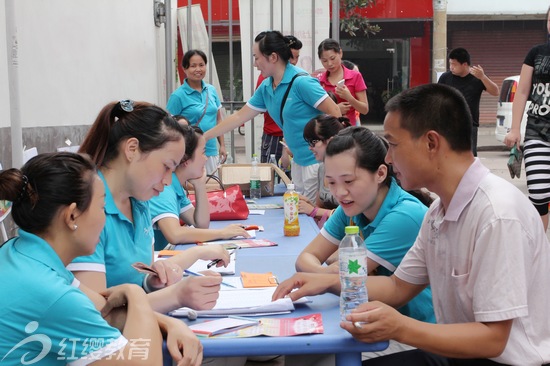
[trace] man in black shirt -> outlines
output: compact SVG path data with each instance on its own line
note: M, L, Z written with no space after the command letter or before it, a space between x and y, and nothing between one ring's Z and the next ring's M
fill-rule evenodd
M479 109L481 94L485 89L490 94L494 96L499 96L499 88L484 72L483 68L479 65L475 66L471 66L470 55L466 49L462 48L454 48L449 55L449 71L443 73L439 79L438 83L445 84L455 88L459 90L466 100L471 112L473 122L472 135L472 150L475 156L477 156L477 139L479 123Z

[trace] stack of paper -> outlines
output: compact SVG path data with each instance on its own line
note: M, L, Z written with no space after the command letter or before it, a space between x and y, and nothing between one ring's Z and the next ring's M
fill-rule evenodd
M216 317L227 315L242 315L255 316L288 313L294 310L294 304L290 298L285 298L274 301L271 300L275 288L270 288L248 289L229 289L219 292L219 297L214 308L210 310L200 310L196 312L199 317L211 316ZM190 309L185 307L171 311L170 315L177 317L187 317Z

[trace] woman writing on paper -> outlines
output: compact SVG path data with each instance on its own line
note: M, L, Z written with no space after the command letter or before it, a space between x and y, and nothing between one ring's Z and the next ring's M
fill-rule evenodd
M222 239L229 239L237 236L250 237L242 225L232 224L220 229L209 229L210 219L208 200L206 189L206 181L205 164L207 159L205 155L205 140L199 127L182 126L185 134L186 153L172 175L172 184L168 186L157 196L150 199L151 216L155 232L155 247L159 250L165 247L168 243L194 243ZM219 265L225 265L229 260L226 249L219 245L211 245L209 246L196 246L186 250L185 254L174 257L180 267L187 268L198 259L208 259L216 255L220 258L226 258ZM196 208L192 205L182 186L187 181L193 186L196 199ZM186 225L180 225L180 218Z
M73 153L62 152L51 154L41 154L28 161L21 169L10 169L0 173L0 198L13 201L12 217L19 228L19 236L8 241L0 249L0 275L17 281L5 281L0 289L0 331L2 338L0 349L3 364L77 364L149 365L162 363L162 340L159 328L168 333L168 348L179 365L198 365L202 360L201 345L183 323L153 312L142 289L134 285L120 285L106 289L99 294L81 284L65 267L75 256L93 254L105 221L105 192L103 183L96 173L94 164L89 158ZM131 343L141 338L140 350L148 357L131 357L137 346ZM90 340L97 340L95 345L90 344Z
M337 116L341 115L339 108L328 96L315 78L311 77L301 69L293 65L289 61L292 56L289 39L277 31L266 31L257 35L253 47L254 63L265 79L245 106L211 130L205 132L205 139L213 138L233 129L250 120L260 113L267 111L277 124L283 131L284 138L294 156L292 163L292 177L298 192L313 201L318 188L317 176L318 164L302 137L303 128L310 119L321 113L325 113Z
M170 97L167 104L166 109L174 115L182 115L186 117L190 125L200 127L202 131L208 131L221 122L223 117L220 99L214 86L206 83L203 80L206 74L207 56L202 50L189 50L184 55L182 62L182 66L186 75L183 85L174 91ZM206 165L207 174L213 174L218 170L218 165L224 163L227 157L223 134L218 137L218 141L212 139L206 143L206 155L208 158ZM220 144L218 149L217 141Z
M101 111L81 145L80 150L90 155L98 166L98 173L105 186L106 196L106 224L101 234L99 244L92 255L75 258L68 267L80 281L99 292L110 286L126 283L132 283L143 287L149 293L148 297L154 311L167 312L183 306L188 306L195 309L208 309L214 306L220 289L221 277L214 272L207 276L182 278L182 268L169 260L153 262L154 231L152 226L148 200L163 191L164 187L171 184L172 173L183 158L185 150L184 130L164 109L147 103L125 100L107 104ZM145 275L135 270L132 266L137 261L153 266L158 275Z

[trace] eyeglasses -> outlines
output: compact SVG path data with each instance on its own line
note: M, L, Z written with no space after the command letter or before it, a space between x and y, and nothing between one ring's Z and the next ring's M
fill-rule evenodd
M313 139L309 140L306 140L306 142L309 146L310 147L314 148L316 144L320 141L322 140L319 139Z

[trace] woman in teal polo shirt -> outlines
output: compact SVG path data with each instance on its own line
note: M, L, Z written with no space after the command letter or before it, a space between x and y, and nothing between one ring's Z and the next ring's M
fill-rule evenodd
M189 50L183 55L182 64L186 77L182 85L171 94L166 107L167 110L174 115L183 115L188 120L190 125L199 127L204 131L208 131L222 121L222 107L220 99L214 86L204 82L204 78L206 74L207 56L202 50ZM206 155L208 158L206 166L207 174L212 174L216 172L219 164L225 163L227 155L224 142L224 135L218 136L219 149L217 142L213 139L207 142L206 147Z
M181 162L172 175L172 184L166 187L163 192L149 201L151 214L155 235L155 248L159 250L165 247L168 243L192 243L223 239L228 239L238 236L250 237L242 225L232 224L220 229L209 229L210 217L208 199L206 192L205 151L205 140L199 127L183 126L185 133L186 152ZM185 250L184 254L172 258L181 268L186 268L197 260L223 259L219 265L225 265L230 258L223 246L198 246ZM195 207L188 198L183 186L186 181L193 186L196 200ZM180 225L180 219L187 225Z
M292 176L297 192L307 197L310 201L314 201L318 187L317 176L318 164L302 136L304 127L310 119L322 113L330 114L339 117L341 113L337 105L328 95L316 79L310 76L303 70L293 65L289 61L292 56L290 45L291 40L277 31L266 31L257 35L253 47L253 53L256 67L266 79L262 82L246 105L225 120L213 129L205 132L205 136L207 140L229 131L252 119L259 114L267 111L283 132L284 138L294 157L292 164Z
M185 151L184 132L181 126L163 109L148 103L124 100L110 103L102 109L81 145L80 151L90 154L98 167L100 177L104 182L106 194L105 201L106 223L100 237L100 241L93 255L76 258L68 267L78 279L99 293L108 287L124 283L136 284L151 292L148 297L154 310L164 313L183 306L188 306L197 309L210 309L216 304L222 276L214 275L182 279L182 268L170 261L153 261L154 232L152 226L148 200L163 191L164 187L171 184L172 174L181 161ZM144 275L131 266L137 262L152 265L159 275Z
M31 159L20 169L10 169L0 173L0 199L13 201L12 216L19 229L19 236L7 241L0 249L0 274L4 280L0 290L0 359L3 364L23 364L62 365L74 363L84 365L112 357L112 363L118 356L128 359L132 350L132 339L145 339L142 347L148 354L148 359L139 364L160 364L162 340L157 321L142 289L136 286L124 285L111 288L100 296L83 287L65 267L75 256L93 253L105 220L104 207L104 186L96 174L94 164L85 156L65 152L52 154L41 154ZM126 318L123 333L108 323L117 320L116 314L124 311ZM97 309L102 309L106 301L108 305L103 310L104 318ZM119 308L122 301L127 305L123 308ZM106 309L116 307L110 312Z
M427 209L426 205L400 187L385 160L387 149L382 139L365 127L347 127L334 136L326 147L324 163L326 181L334 198L338 201L339 206L326 222L318 235L302 252L296 260L296 269L301 272L324 273L339 273L337 253L339 243L345 235L344 230L347 225L358 225L367 249L367 266L370 275L390 276L395 270L416 239ZM435 323L431 293L429 286L410 302L398 310L404 314L422 321ZM409 349L409 347L393 341L383 354Z

